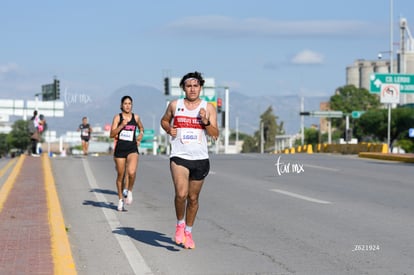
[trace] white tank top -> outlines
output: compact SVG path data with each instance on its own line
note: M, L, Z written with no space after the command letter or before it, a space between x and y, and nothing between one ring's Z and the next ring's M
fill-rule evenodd
M208 150L206 132L205 128L202 124L199 114L200 108L207 109L207 102L203 99L197 108L193 110L187 110L184 103L184 99L178 99L173 121L173 126L177 128L177 134L175 138L171 137L171 152L170 157L178 157L189 160L193 160L208 159Z

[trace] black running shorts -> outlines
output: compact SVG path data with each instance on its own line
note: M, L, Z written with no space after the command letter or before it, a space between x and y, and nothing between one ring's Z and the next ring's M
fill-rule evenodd
M210 168L210 164L209 159L195 160L188 160L177 157L171 157L170 159L170 163L173 162L178 165L183 166L189 170L189 178L192 180L202 180L208 175Z

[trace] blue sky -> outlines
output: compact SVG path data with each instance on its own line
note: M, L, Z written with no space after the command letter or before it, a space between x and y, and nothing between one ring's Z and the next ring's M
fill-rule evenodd
M115 1L37 1L1 0L0 8L0 97L27 98L41 91L41 85L51 83L55 75L61 82L61 87L73 93L92 94L109 94L119 88L129 84L147 85L163 89L163 76L179 77L190 71L201 71L205 77L215 77L216 84L247 95L276 95L331 96L336 88L345 84L345 68L357 59L376 59L379 51L390 51L390 0L294 0L284 1L272 0L238 1L215 0L207 1L135 1L131 0ZM409 27L414 26L414 16L409 17L414 9L414 0L393 0L394 32L394 42L399 40L398 23L400 15L407 18Z

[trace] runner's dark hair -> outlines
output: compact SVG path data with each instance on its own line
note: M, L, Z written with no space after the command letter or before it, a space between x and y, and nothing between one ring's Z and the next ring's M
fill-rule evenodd
M120 105L121 112L123 110L122 107L123 102L127 99L128 99L132 102L130 103L133 103L133 99L128 95L126 95L122 97L121 100L121 107Z
M187 79L193 78L198 80L201 87L202 85L203 87L205 80L203 78L201 73L196 71L194 72L192 72L188 73L182 77L182 78L179 85L182 88L184 88L184 84Z

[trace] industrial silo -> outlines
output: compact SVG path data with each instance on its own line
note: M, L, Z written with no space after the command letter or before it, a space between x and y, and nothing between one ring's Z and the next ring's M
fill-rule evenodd
M377 73L381 74L385 74L389 73L389 61L381 60L379 60L374 63L374 72Z
M346 68L346 84L349 85L354 85L355 87L359 87L360 81L359 71L359 67L357 62L354 62L354 64Z
M372 61L370 61L362 60L359 65L360 67L360 88L364 88L368 90L370 90L370 78L371 76L374 72L374 67L375 63Z

